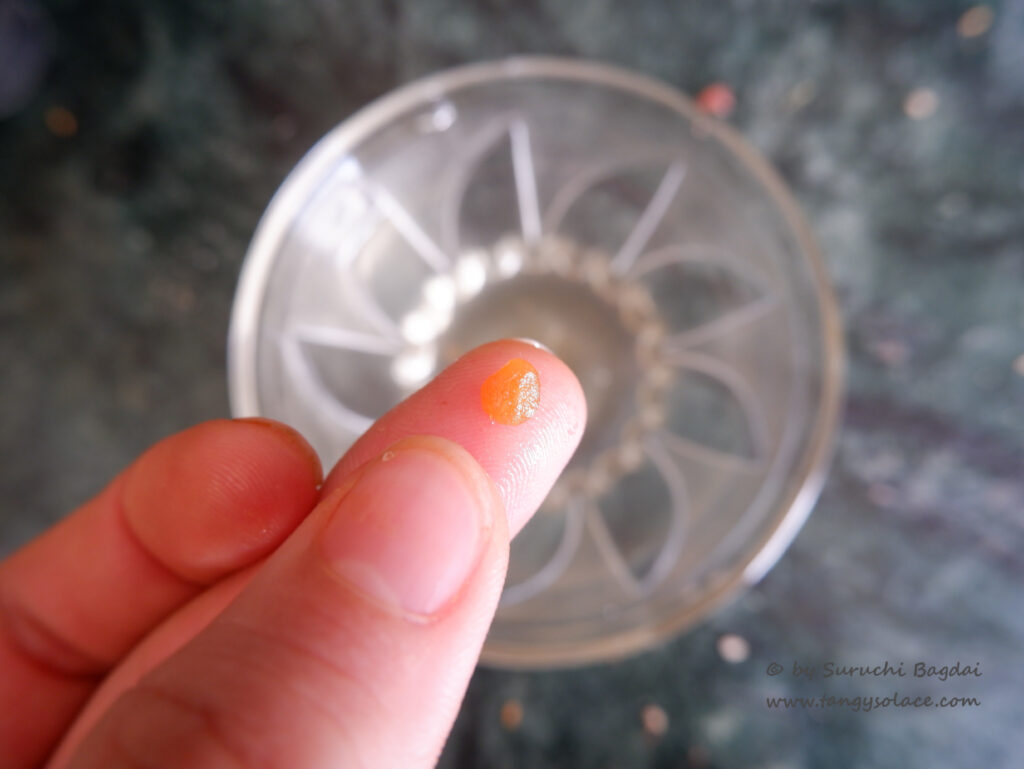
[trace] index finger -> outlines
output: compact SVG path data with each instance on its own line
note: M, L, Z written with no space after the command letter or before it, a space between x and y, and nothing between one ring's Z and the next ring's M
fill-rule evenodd
M586 404L577 378L560 359L538 346L519 340L502 340L475 348L442 372L435 379L383 416L354 444L332 470L322 489L322 497L339 487L352 472L402 438L415 435L437 435L459 444L475 458L494 482L505 505L511 535L517 533L540 504L578 444L586 423ZM485 380L514 358L528 361L538 372L540 395L535 415L518 425L495 424L481 404L481 388Z

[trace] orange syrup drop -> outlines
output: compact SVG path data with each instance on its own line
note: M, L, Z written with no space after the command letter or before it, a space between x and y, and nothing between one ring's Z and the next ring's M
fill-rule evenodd
M483 382L481 389L481 404L493 423L508 425L518 425L532 417L538 407L540 395L540 385L538 371L526 360L515 358L508 362Z

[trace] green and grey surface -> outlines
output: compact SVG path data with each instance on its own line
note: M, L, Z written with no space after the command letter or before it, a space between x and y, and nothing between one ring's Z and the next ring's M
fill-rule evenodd
M739 100L733 123L781 169L816 228L841 300L849 348L848 405L834 466L816 511L783 560L758 587L684 638L620 664L536 674L479 670L441 764L450 767L1012 767L1024 756L1024 306L1024 0L995 3L992 29L973 39L957 35L956 21L969 4L948 0L639 2L393 0L256 2L157 1L3 0L0 4L0 500L0 550L8 552L86 498L151 441L197 421L226 415L225 338L232 293L247 241L271 193L308 146L350 112L398 84L448 65L507 54L537 52L595 58L646 72L692 93L711 80L731 83ZM884 696L902 694L977 698L977 708L771 709L768 696ZM822 678L825 662L874 665L904 662L907 678ZM915 679L911 668L916 664L980 664L981 677ZM904 101L915 88L930 88L939 99L933 115L912 120ZM77 116L76 135L62 139L47 130L45 116L56 105ZM750 644L747 660L728 663L717 650L722 634L738 634ZM664 735L644 731L640 712L653 703L669 717ZM522 703L522 724L509 731L498 718L507 699ZM818 667L814 681L794 680L792 662Z

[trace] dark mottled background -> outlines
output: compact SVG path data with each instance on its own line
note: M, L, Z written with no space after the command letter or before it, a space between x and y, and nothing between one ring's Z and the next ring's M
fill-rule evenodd
M990 28L982 11L957 24L970 4L948 0L732 0L725 2L498 0L468 4L445 0L299 0L212 2L205 0L0 0L0 549L7 552L89 496L147 444L195 421L226 414L225 336L232 293L247 241L271 193L308 146L356 108L408 79L452 64L520 52L544 52L601 59L646 72L693 93L712 80L730 83L739 101L732 122L778 165L811 217L841 296L850 354L848 407L834 468L815 514L781 563L759 587L682 640L620 664L546 674L479 671L444 757L442 767L1013 767L1024 753L1024 472L1024 0L993 3ZM764 674L769 662L982 664L982 678L898 682L907 692L978 697L981 707L955 710L768 710L769 693L888 695L891 681L800 682ZM716 648L724 632L749 641L749 659L727 663ZM503 728L498 713L509 699L524 709L518 729ZM662 708L668 729L659 736L655 717L644 731L641 713L649 704Z

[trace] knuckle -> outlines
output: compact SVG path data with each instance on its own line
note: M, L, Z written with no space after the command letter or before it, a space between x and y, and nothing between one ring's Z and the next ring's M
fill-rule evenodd
M185 694L151 683L143 682L127 692L113 707L107 717L108 732L106 736L112 750L124 764L133 767L171 766L210 767L215 766L221 769L238 769L259 765L234 725L216 710Z

